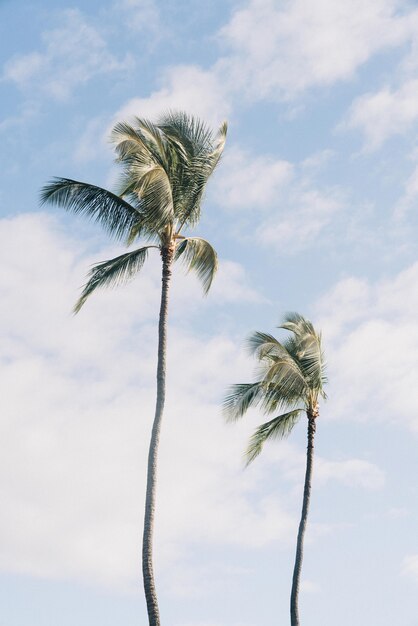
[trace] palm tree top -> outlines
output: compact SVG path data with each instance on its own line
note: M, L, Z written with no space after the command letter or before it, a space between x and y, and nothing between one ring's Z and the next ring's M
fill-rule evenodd
M248 347L251 354L257 358L256 382L233 385L229 390L224 402L224 415L228 421L235 421L243 416L250 407L259 407L265 415L269 415L277 411L282 413L268 422L262 425L255 431L246 454L247 462L251 462L260 452L267 438L288 436L303 411L313 418L317 418L319 398L326 398L324 387L327 381L325 360L321 342L321 333L316 331L311 322L298 313L288 313L279 328L291 332L282 342L269 334L255 331L248 339Z
M183 227L194 227L199 220L202 199L206 183L219 161L225 144L227 124L223 123L216 134L201 120L184 112L169 111L155 123L147 119L134 117L132 123L120 122L115 125L111 133L111 140L114 144L118 162L122 169L115 195L96 186L78 183L70 179L56 178L42 188L41 203L58 204L77 213L82 213L102 223L113 236L131 243L140 235L164 244L172 237L180 237Z
M173 255L175 260L181 260L188 270L194 270L202 281L204 292L208 291L217 268L217 256L211 245L202 238L185 236L182 230L194 227L199 221L205 185L222 157L228 124L223 123L216 134L201 120L184 112L169 111L155 123L147 119L136 117L130 122L120 122L115 125L111 134L121 172L117 188L114 193L98 186L66 178L54 178L42 188L41 202L59 205L72 212L84 215L100 223L115 239L124 240L129 246L141 238L151 244L97 265L90 271L90 278L75 309L79 310L89 295L98 287L117 284L130 279L141 269L150 248L157 246L161 252Z
M122 122L115 125L111 135L122 170L117 193L126 198L138 211L141 217L129 235L130 242L139 234L146 234L152 238L156 235L164 240L168 237L179 236L184 227L192 227L199 221L202 197L206 183L219 161L224 147L227 129L227 124L223 123L216 135L200 120L183 112L167 112L157 123L138 117L134 118L133 124Z

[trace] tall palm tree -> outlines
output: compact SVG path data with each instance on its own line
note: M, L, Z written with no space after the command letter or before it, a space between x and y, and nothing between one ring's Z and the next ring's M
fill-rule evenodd
M132 278L140 271L150 250L158 249L162 263L162 286L158 333L157 391L155 415L152 430L148 461L142 556L143 580L150 626L159 626L160 620L153 569L152 549L155 507L158 445L166 391L166 359L168 296L173 262L181 259L188 270L194 270L202 281L204 292L208 291L217 268L217 255L211 245L203 239L182 234L184 230L198 224L205 186L219 161L225 142L227 126L223 124L216 135L200 120L181 112L169 112L155 124L148 120L136 118L133 124L119 123L113 128L112 137L122 173L117 193L90 184L63 178L55 178L42 189L41 201L59 205L72 212L85 215L102 224L114 238L125 240L129 246L141 238L149 243L114 258L100 263L91 269L88 280L74 309L77 313L92 293L98 288L123 283Z
M319 415L319 397L326 398L324 387L326 381L324 356L321 345L321 335L316 331L311 323L299 314L293 313L287 315L279 328L289 331L293 334L281 343L270 334L255 332L248 340L250 351L259 361L257 381L253 383L233 385L224 401L224 410L226 418L230 421L234 421L242 417L250 407L259 406L265 415L285 411L258 427L251 438L246 453L247 466L261 453L264 444L268 439L283 438L289 434L304 412L307 418L308 443L307 448L307 457L302 510L298 533L290 603L291 626L300 626L299 617L298 602L304 540L310 500L316 422Z

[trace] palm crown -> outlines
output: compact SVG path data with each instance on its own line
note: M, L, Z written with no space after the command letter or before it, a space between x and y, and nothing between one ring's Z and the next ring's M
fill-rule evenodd
M224 402L224 412L227 420L234 421L242 417L250 407L260 407L266 415L279 411L285 411L259 427L252 436L246 454L248 464L260 454L265 442L272 438L280 438L288 435L304 411L310 416L317 417L319 397L326 398L324 387L326 382L324 357L321 345L321 334L317 333L311 323L299 314L292 313L287 315L279 328L289 331L293 334L281 342L270 334L255 332L248 340L249 351L258 359L257 380L253 383L232 385Z
M115 285L132 278L142 267L151 248L159 248L161 252L168 251L174 255L174 260L182 259L187 269L195 270L202 282L204 291L208 291L217 268L217 254L209 243L198 237L187 237L182 234L184 229L195 226L199 219L202 198L207 181L220 159L225 142L227 126L223 124L216 135L201 121L185 113L171 112L163 116L157 124L136 117L133 124L117 123L111 135L122 171L117 192L113 193L97 186L65 178L56 178L42 188L41 201L59 205L78 214L83 214L101 223L112 236L132 244L142 237L151 245L146 245L94 266L90 271L89 278L75 307L77 313L90 294L98 287Z

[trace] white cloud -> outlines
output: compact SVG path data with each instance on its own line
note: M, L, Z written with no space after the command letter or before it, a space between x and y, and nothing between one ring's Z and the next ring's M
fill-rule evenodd
M147 448L154 405L156 338L155 316L159 305L159 262L150 263L145 274L123 289L98 293L74 319L69 312L88 264L117 252L112 246L92 257L86 254L89 242L70 239L52 219L40 213L0 221L0 298L8 305L1 310L0 377L3 387L0 426L4 450L0 460L0 485L3 495L4 514L0 521L0 569L46 577L68 578L127 589L137 585L140 534ZM245 546L246 550L273 544L284 546L293 545L296 521L293 511L283 504L284 485L265 490L266 476L271 474L271 462L281 462L285 479L297 485L303 477L304 454L286 444L270 447L251 471L243 471L242 456L252 424L244 422L227 429L221 420L219 405L232 371L236 380L248 378L250 365L237 349L240 342L221 334L199 338L184 327L194 310L212 305L200 297L190 297L189 279L178 273L173 282L168 359L168 392L160 454L156 554L161 581L168 593L178 593L174 579L192 567L187 556L195 552L195 545ZM377 487L378 473L372 465L356 460L334 462L318 459L319 484L333 479L365 488ZM236 264L222 263L227 280L221 285L214 301L229 301L256 297L256 292L245 287L245 276ZM14 254L16 240L25 251L25 256ZM224 570L226 585L236 575ZM312 527L313 536L322 528ZM189 579L189 593L195 593ZM190 300L199 302L191 309Z
M150 96L134 98L125 103L116 113L114 117L115 121L125 120L134 116L147 117L154 119L163 113L171 109L178 109L187 111L203 118L209 124L215 127L219 126L228 116L230 112L230 104L224 93L224 89L215 72L202 70L199 66L189 65L178 65L165 71L161 81L162 85L160 89L153 92Z
M402 573L407 576L411 578L418 583L418 554L414 554L405 557L402 563Z
M41 52L36 51L9 59L4 65L2 79L12 81L30 96L40 92L59 100L66 100L78 86L84 84L97 75L121 71L132 67L133 59L128 55L123 60L119 60L109 51L106 43L98 31L86 21L80 11L76 9L70 9L63 13L61 26L46 32L42 36L44 48Z
M388 139L394 135L401 134L407 131L418 118L418 79L411 79L404 82L399 89L392 89L387 86L375 93L368 93L356 99L350 108L347 119L339 128L356 128L361 130L365 137L365 146L367 150L374 150L378 148Z
M264 245L273 245L278 254L291 254L311 245L332 221L337 213L344 208L345 203L342 191L338 188L318 188L315 178L317 173L329 157L329 151L324 151L296 164L266 155L254 155L238 146L232 146L227 152L214 182L215 196L220 205L239 214L242 221L245 225L245 233L251 232L258 242Z
M416 204L418 196L418 167L417 163L418 159L418 153L414 149L411 159L414 163L414 168L404 184L404 188L402 196L399 199L395 206L394 213L395 220L402 220L405 216L407 212L414 208Z
M313 593L315 594L321 592L321 588L319 584L315 582L310 580L302 579L300 586L302 592L305 593Z
M162 27L160 18L160 14L158 6L154 0L118 0L115 4L115 11L120 19L121 15L124 19L126 27L136 33L147 34L151 34L155 37L161 36Z
M228 149L222 162L222 167L216 177L216 194L220 203L227 208L242 210L243 209L268 209L277 204L277 200L293 176L293 165L287 161L263 155L255 156L240 148L232 146Z
M382 420L405 425L418 432L418 393L415 381L418 364L418 327L416 316L418 301L418 262L393 277L374 284L364 280L346 279L337 284L335 288L323 297L318 306L319 326L323 329L328 357L332 402L330 412L334 415L348 419Z
M217 274L208 296L208 301L229 302L265 302L266 300L260 293L249 284L248 278L244 269L240 264L230 261L221 261L218 270Z
M107 125L107 121L100 117L89 120L81 136L76 142L73 158L75 162L84 163L98 159L107 150L110 154L109 138L107 134L105 137L104 129Z
M416 11L397 11L404 8L403 3L391 0L377 0L373 2L334 0L321 0L313 3L308 0L295 0L279 5L272 0L251 0L245 8L238 9L233 15L228 25L222 29L221 35L231 49L231 55L221 62L222 69L230 74L231 80L253 99L262 99L268 97L288 97L316 85L326 85L352 78L356 70L378 51L404 43L409 35L411 15L415 15Z
M363 459L353 458L335 461L324 458L316 454L314 462L315 470L314 484L318 486L323 486L333 481L351 487L373 490L382 488L385 483L385 474L377 465ZM279 443L268 445L263 452L263 457L270 463L280 464L280 473L289 480L297 483L298 487L302 486L306 461L306 455L304 451L296 449L294 445L288 441L283 441ZM318 437L323 426L321 420L318 427Z
M392 507L387 511L386 515L387 515L389 519L395 520L402 519L408 516L409 514L409 510L405 507Z
M70 240L48 216L33 214L0 221L1 256L0 296L8 305L2 308L0 377L3 386L0 428L3 439L0 480L6 514L0 520L1 569L46 577L68 577L95 583L128 588L137 581L146 456L154 402L156 333L155 317L159 302L159 264L151 262L143 276L129 286L97 294L74 319L69 312L88 265L94 260L84 252L88 243ZM157 561L164 574L168 561L176 563L187 553L187 545L196 541L257 546L273 541L288 542L294 521L275 496L254 494L254 477L242 474L240 429L226 429L220 416L219 403L232 370L238 378L246 374L247 364L242 361L235 341L220 335L201 339L179 328L175 319L190 320L189 280L179 272L174 283L168 359L168 398L161 447L157 532ZM225 301L251 298L257 293L235 285L234 280L246 279L236 264L223 263ZM208 307L196 283L191 289L196 290L198 306ZM94 256L96 260L117 252L110 247ZM21 245L26 255L15 255L15 241ZM222 285L216 298L223 298Z
M343 207L343 202L337 190L324 191L296 186L290 190L289 194L282 203L287 210L279 216L272 216L271 220L266 220L257 230L257 237L260 242L267 245L274 245L279 254L292 254L310 246L313 242Z
M222 623L210 621L198 622L194 621L192 622L187 622L187 624L183 622L180 623L182 624L177 624L174 626L224 626L224 624ZM236 623L231 625L232 626L254 626L253 624L249 624L248 622L243 623L243 622L238 623L240 624Z
M339 482L348 486L359 486L366 489L377 489L382 488L385 482L385 475L383 471L374 464L360 459L350 459L346 461L338 461L338 462L319 459L316 465L316 472L319 482L326 482L330 480L334 480Z

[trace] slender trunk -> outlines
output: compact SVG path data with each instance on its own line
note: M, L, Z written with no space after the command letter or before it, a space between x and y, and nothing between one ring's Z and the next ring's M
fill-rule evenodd
M311 412L307 411L308 425L308 433L307 460L305 478L302 510L297 539L297 544L295 561L292 584L290 608L291 622L291 626L300 626L298 602L300 581L301 570L303 558L303 546L309 508L310 497L314 447L314 436L316 429L316 418L318 414L317 407Z
M166 375L167 314L168 310L168 296L171 274L171 266L173 258L174 249L165 247L161 249L162 265L162 286L159 324L157 379L157 391L156 406L148 457L147 479L144 523L142 557L143 580L149 620L149 626L160 626L160 618L153 569L153 558L152 554L155 506L158 446L165 399Z

